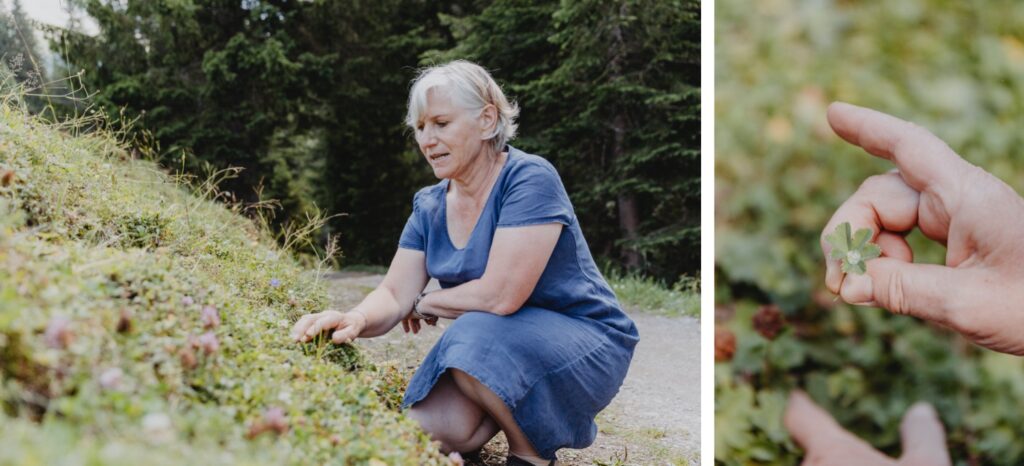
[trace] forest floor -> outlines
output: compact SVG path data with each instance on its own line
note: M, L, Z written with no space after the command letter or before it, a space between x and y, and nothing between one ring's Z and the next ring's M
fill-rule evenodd
M627 306L627 311L636 324L641 337L625 382L611 405L597 416L599 431L595 442L585 450L559 450L559 465L695 465L700 463L700 352L699 321L691 317L667 317L646 313L641 309L632 309ZM427 326L417 334L405 334L399 325L387 334L373 339L359 340L358 345L374 363L393 363L410 376L445 329L443 320L436 328ZM327 274L333 305L338 309L347 309L356 304L383 279L383 275L342 272ZM503 465L507 446L501 433L484 447L482 456L485 466Z

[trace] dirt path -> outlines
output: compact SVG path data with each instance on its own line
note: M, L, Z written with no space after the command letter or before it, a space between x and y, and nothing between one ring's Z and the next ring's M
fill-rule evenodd
M613 403L597 417L599 432L594 444L583 450L560 450L559 463L567 465L697 465L700 461L700 406L699 321L692 318L667 318L631 310L630 315L637 324L641 337L625 382ZM376 364L391 361L411 374L444 330L443 322L437 327L427 327L416 335L403 333L400 326L380 337L358 341L360 346ZM356 304L380 282L382 275L336 273L328 276L333 304L341 310ZM507 447L500 434L484 448L484 465L502 465Z

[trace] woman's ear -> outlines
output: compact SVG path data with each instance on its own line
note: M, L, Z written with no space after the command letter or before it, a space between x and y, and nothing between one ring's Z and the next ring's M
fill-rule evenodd
M481 111L478 121L480 123L481 135L481 139L489 139L492 135L493 131L497 124L498 120L497 108L491 104L487 104Z

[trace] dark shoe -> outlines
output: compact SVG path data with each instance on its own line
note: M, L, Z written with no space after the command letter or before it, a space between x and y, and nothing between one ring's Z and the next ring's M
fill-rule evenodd
M535 466L529 462L510 454L509 455L506 461L505 466ZM551 460L548 464L548 466L556 466L556 460Z
M464 461L467 466L484 465L484 462L482 458L482 449L478 449L472 452L460 453Z

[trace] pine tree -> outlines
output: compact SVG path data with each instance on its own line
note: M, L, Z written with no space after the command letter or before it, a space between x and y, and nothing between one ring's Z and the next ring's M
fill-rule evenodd
M24 99L29 111L36 113L42 108L44 101L37 95L42 93L43 86L46 80L46 70L39 56L35 32L35 27L25 14L20 0L13 0L12 7L9 12L4 10L0 3L0 59L13 82L4 84L16 84L21 86L26 95Z
M559 167L594 251L630 268L671 280L699 270L699 6L696 1L590 0L556 3L525 0L497 0L477 16L448 22L459 41L458 47L433 55L441 59L467 57L488 67L522 105L520 139L514 143L549 158Z

